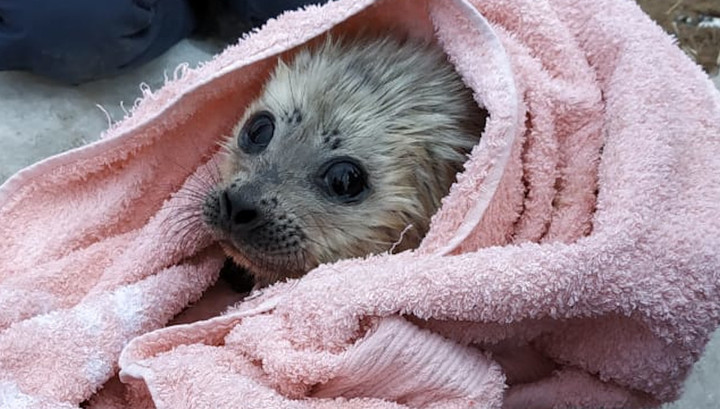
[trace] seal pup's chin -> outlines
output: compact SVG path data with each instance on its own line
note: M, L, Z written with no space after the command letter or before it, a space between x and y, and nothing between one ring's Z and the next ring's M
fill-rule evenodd
M282 259L275 257L269 257L260 252L254 251L242 251L238 249L240 247L224 240L219 242L225 254L229 256L236 265L246 269L251 273L254 279L254 289L262 288L278 281L289 278L297 278L302 276L319 264L313 260L308 260L308 256L304 254L293 257L292 256Z

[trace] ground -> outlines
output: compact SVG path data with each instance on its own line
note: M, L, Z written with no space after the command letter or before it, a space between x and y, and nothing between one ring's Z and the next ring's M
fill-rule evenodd
M46 157L97 139L109 122L122 119L125 107L129 107L141 94L137 84L145 81L153 90L162 86L166 74L172 75L172 69L182 62L196 63L209 58L217 50L206 43L184 40L161 58L137 70L120 77L91 83L78 87L66 87L23 73L0 72L0 184L18 170ZM679 45L711 74L717 74L720 48L720 0L638 0L642 7L670 33L679 37ZM720 409L720 331L717 331L704 355L694 369L686 384L685 392L679 401L663 407L663 409ZM713 79L720 90L720 75Z
M711 75L717 75L720 62L720 0L638 0L639 6L669 33L678 38L679 45Z

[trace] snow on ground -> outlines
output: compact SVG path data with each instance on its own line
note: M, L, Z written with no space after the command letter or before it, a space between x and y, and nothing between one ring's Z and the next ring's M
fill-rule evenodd
M139 84L145 82L153 89L160 88L165 80L165 74L172 76L174 68L181 63L188 62L192 66L198 62L209 59L216 50L210 45L193 41L183 41L160 58L148 64L122 76L72 87L48 81L30 74L15 72L0 72L0 184L18 170L39 160L97 139L108 126L110 120L117 121L123 118L125 109L129 109L141 94Z
M95 82L76 87L62 86L28 74L20 73L0 72L0 183L20 169L42 159L97 139L102 131L106 129L109 121L119 121L124 115L124 107L128 109L141 94L139 83L146 82L152 90L161 87L166 74L171 76L174 69L179 63L188 62L192 66L198 62L208 59L217 49L210 45L193 41L183 41L160 58L147 65L120 77ZM703 357L695 367L686 384L686 390L681 400L662 408L667 409L716 409L720 407L720 331L717 331ZM713 79L720 90L720 76Z

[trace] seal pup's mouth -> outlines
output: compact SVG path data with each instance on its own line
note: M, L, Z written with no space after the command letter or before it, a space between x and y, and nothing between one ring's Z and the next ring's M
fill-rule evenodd
M243 267L252 272L255 279L255 288L261 288L283 279L288 278L296 278L300 277L313 268L317 264L308 260L308 254L303 252L281 258L277 257L270 257L262 253L246 249L241 250L236 244L228 241L220 241L220 244L227 255L231 257L236 264Z

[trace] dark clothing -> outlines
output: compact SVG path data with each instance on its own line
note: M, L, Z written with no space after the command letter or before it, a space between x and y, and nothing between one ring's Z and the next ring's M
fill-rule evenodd
M0 0L0 70L26 70L64 82L77 83L116 74L125 69L140 65L156 57L180 40L189 35L196 23L186 0Z
M152 60L202 25L206 28L206 34L211 34L221 20L230 21L239 28L238 33L262 24L266 19L315 1L291 0L128 0L0 0L0 70L22 70L29 71L61 81L74 84L114 75Z
M266 21L281 14L286 10L294 10L310 4L322 4L328 0L232 0L227 0L228 6L240 16L245 24L252 28L261 26Z

